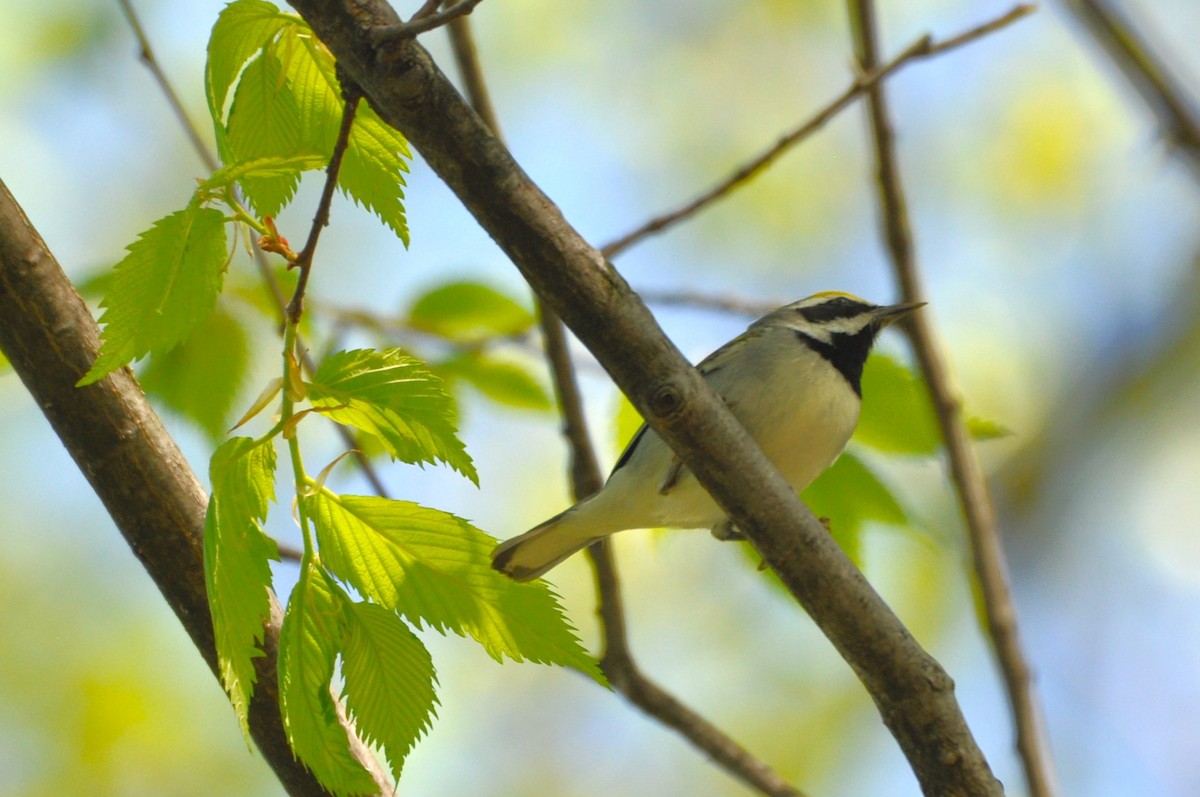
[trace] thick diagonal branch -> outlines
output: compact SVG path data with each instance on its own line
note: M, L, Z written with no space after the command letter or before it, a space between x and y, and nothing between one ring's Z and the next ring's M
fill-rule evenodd
M751 541L860 677L928 795L1000 795L1002 791L965 723L948 675L918 644L803 504L689 363L664 335L643 303L611 266L575 231L458 94L419 44L409 38L376 50L371 32L397 23L395 11L384 0L292 0L298 9L383 118L402 132L499 245L550 308L556 312L594 354L655 430L678 454Z
M83 389L74 385L89 368L98 348L99 331L88 310L6 187L0 182L0 346L133 550L216 675L216 654L203 570L203 528L207 497L188 464L166 432L127 368ZM265 655L255 659L257 682L249 713L251 736L290 795L327 794L294 757L285 736L278 703L276 652L282 612L273 598L263 646ZM368 751L360 747L355 754L374 775L382 792L392 788Z

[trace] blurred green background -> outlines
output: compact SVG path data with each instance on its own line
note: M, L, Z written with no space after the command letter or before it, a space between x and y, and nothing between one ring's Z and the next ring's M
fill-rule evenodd
M1064 5L1052 2L1016 26L948 55L912 65L888 83L919 257L927 275L931 306L970 409L1015 433L980 446L999 508L1021 620L1066 795L1193 795L1200 792L1200 401L1200 178L1171 149L1146 106ZM505 134L518 160L592 242L603 243L701 191L842 90L851 76L846 11L840 2L492 2L471 16ZM0 796L81 792L110 795L282 793L266 767L246 749L224 696L14 375L0 375ZM918 786L861 687L807 618L708 534L628 533L617 540L635 654L650 674L812 795L910 795ZM98 0L8 0L0 33L0 174L73 279L84 280L117 261L138 232L185 201L203 170L145 68L115 3ZM493 664L471 644L428 634L442 686L439 718L407 762L401 794L732 795L748 793L674 735L580 677L544 667ZM616 263L634 287L660 294L686 290L782 303L822 289L848 290L882 303L895 295L879 239L862 109L851 109L749 187L683 226L631 250ZM968 720L1010 794L1024 793L999 679L974 615L962 528L940 463L867 456L915 520L910 528L869 527L863 537L865 570L906 623L954 676ZM464 277L524 296L517 273L417 158L407 194L413 245L407 251L369 215L341 201L320 250L311 290L327 306L395 314L433 284ZM383 468L394 494L448 509L501 538L520 532L566 505L565 455L553 415L502 408L465 389L462 433L480 468L481 490L448 471ZM164 66L198 123L203 121L204 42L222 2L142 3L143 21ZM1121 5L1183 84L1200 94L1200 4L1142 0ZM926 31L943 38L1008 10L1005 3L923 0L880 3L886 52L895 52ZM748 319L697 307L652 304L670 336L696 360L735 334ZM608 465L615 457L617 394L592 361L581 364L590 415ZM597 642L590 571L578 557L552 576L589 645ZM274 369L274 333L258 325L238 406L245 407ZM203 472L212 443L195 424L168 411L167 420L197 471ZM297 241L306 229L319 183L309 179L279 229ZM305 442L328 461L342 448L331 434ZM296 539L283 507L269 529L283 540ZM516 343L504 355L536 369L536 353ZM443 35L425 41L453 76ZM889 332L881 348L906 361L901 338ZM281 594L296 576L287 563L275 567ZM367 491L348 467L339 489Z

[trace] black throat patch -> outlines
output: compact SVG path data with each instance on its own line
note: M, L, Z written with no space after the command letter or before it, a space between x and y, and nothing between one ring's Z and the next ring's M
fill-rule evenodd
M854 335L838 333L832 334L832 343L825 343L799 331L796 332L797 338L807 346L830 362L845 379L854 392L862 398L861 379L866 359L880 329L874 324L869 324Z

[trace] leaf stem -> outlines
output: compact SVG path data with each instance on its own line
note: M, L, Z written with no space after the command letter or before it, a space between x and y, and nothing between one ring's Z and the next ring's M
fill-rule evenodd
M295 487L297 519L301 529L303 541L303 551L302 566L305 566L314 554L315 548L309 521L303 500L308 488L309 479L304 469L298 437L294 428L290 434L285 434L291 460ZM298 367L294 353L297 337L297 323L289 319L285 325L282 363L284 387L281 392L280 419L277 428L286 428L288 421L294 416L296 399L291 388L293 374Z

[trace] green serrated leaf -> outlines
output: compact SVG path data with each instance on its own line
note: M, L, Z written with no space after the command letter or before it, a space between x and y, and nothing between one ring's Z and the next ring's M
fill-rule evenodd
M263 625L269 614L270 559L278 559L275 543L263 533L260 525L266 518L268 505L274 498L275 453L271 444L256 445L250 438L234 437L218 448L209 463L212 488L205 521L204 562L207 593L212 616L220 676L249 745L248 711L256 680L253 659L262 655Z
M411 157L406 141L399 133L382 121L367 103L360 104L339 175L338 186L347 196L376 214L397 236L408 247L410 240L404 204L405 174L408 170L407 159Z
M330 571L367 597L398 612L419 627L424 622L443 632L447 629L474 637L497 662L503 657L575 667L602 681L597 662L585 653L546 582L519 584L492 570L489 557L496 541L456 516L408 502L371 497L335 494L323 489L303 498L306 510L316 526L319 547Z
M309 397L315 407L324 408L324 414L340 423L352 426L379 438L394 458L410 463L443 462L478 484L477 471L453 427L454 410L452 400L437 377L425 370L422 363L396 348L382 351L357 350L334 353L321 364L308 387Z
M490 337L516 335L527 330L536 322L534 315L515 300L486 285L472 282L452 282L434 288L417 299L409 310L409 324L415 328L458 341L473 342Z
M861 567L861 537L864 525L871 521L895 525L905 525L909 518L890 490L866 465L861 459L847 451L829 468L818 477L801 495L816 516L829 518L831 534L851 559Z
M236 0L227 5L220 13L210 36L206 69L206 91L210 112L216 126L219 141L224 131L225 107L234 84L246 63L263 50L294 17L283 13L274 4L260 0Z
M515 362L499 360L477 351L471 351L438 364L437 373L451 380L461 380L468 383L488 398L500 404L516 408L543 411L554 408L553 401L545 388L528 370Z
M210 110L213 116L222 161L233 164L267 156L287 157L316 155L327 161L335 142L344 106L333 56L299 17L282 13L272 4L255 0L237 0L222 13L210 39L207 81ZM407 246L409 237L403 201L404 176L411 155L404 137L383 122L366 102L360 104L344 156L338 184L344 194L376 214ZM244 175L240 180L258 213L273 216L294 195L299 173L307 164L298 164L292 173L278 164L270 173ZM232 92L233 98L227 115L224 110Z
M227 428L237 390L245 377L249 363L247 337L244 327L235 317L219 308L206 318L185 342L163 355L153 359L139 377L146 393L159 399L167 406L198 424L214 441L222 438Z
M284 66L286 79L300 110L302 125L300 133L305 146L319 152L331 153L335 145L343 111L343 102L340 86L336 77L335 61L332 55L301 19L297 19L296 24L288 26L282 33L276 45L276 52Z
M372 603L352 603L345 606L346 636L342 652L343 698L360 737L369 744L382 748L394 778L398 779L405 759L415 743L429 728L437 705L434 666L428 650L395 613Z
M384 123L367 103L360 103L339 174L338 186L346 196L375 213L408 246L409 234L403 202L406 171L411 154L406 140L398 131ZM288 80L301 111L306 145L322 152L332 151L344 107L332 53L306 28L298 25L285 30L277 46L286 66Z
M101 350L91 369L79 382L80 386L91 384L114 370L150 353L159 354L169 350L188 337L200 322L212 311L221 288L227 252L223 213L214 209L190 207L159 220L128 247L126 257L116 265L110 290L101 304L106 310L100 320L105 325Z
M284 81L282 64L272 49L264 49L261 55L248 63L237 83L225 135L229 153L228 162L237 163L271 157L283 159L306 155L323 155L302 149L300 131L302 122L296 100ZM261 216L275 216L292 197L299 183L299 169L291 173L277 173L270 175L245 175L239 181L247 198Z
M280 635L278 664L280 705L286 734L293 750L323 786L339 795L372 794L378 790L373 778L352 754L346 730L339 721L330 688L337 655L346 637L346 620L343 607L350 600L330 581L318 562L310 558L305 564L289 601Z

